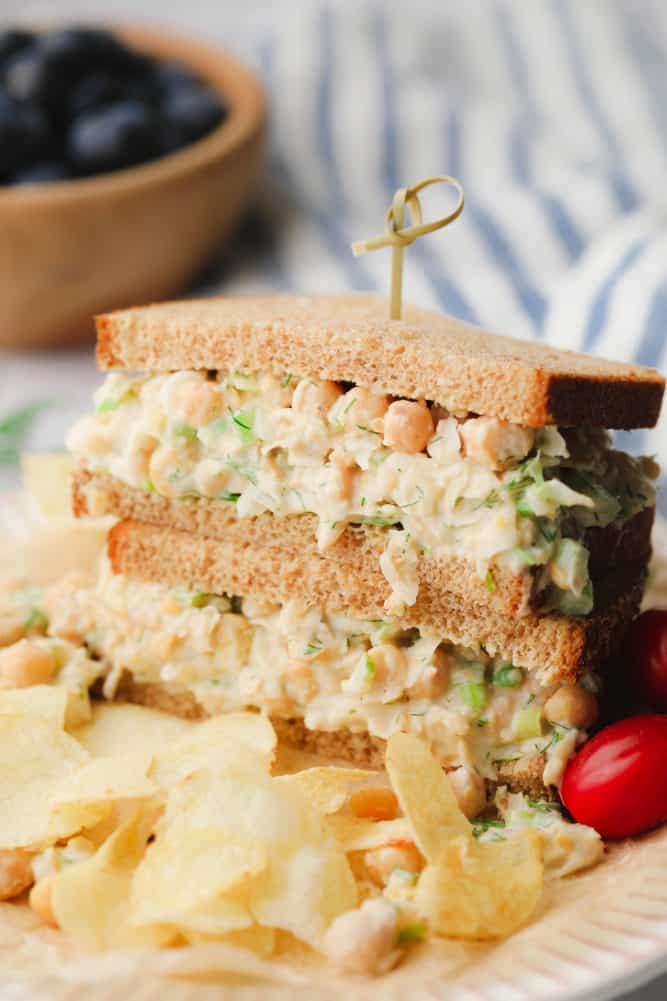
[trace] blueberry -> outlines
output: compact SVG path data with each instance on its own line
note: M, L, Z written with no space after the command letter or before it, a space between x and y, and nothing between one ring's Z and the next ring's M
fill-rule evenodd
M69 113L74 119L82 112L101 107L129 96L129 88L122 78L106 71L101 71L83 77L72 94L69 106Z
M103 29L80 27L71 27L43 35L41 45L44 56L51 67L71 75L79 75L83 69L98 70L102 68L112 68L124 71L136 71L145 67L151 61L146 56L127 47L122 41L109 31Z
M30 164L34 158L48 153L51 147L51 138L46 120L39 110L27 105L12 101L4 94L0 94L0 174L10 174Z
M74 122L68 135L68 148L69 158L77 173L95 173L132 165L150 159L159 153L158 130L153 116L147 107L140 102L128 100L82 114Z
M40 45L35 45L21 50L9 59L6 65L6 90L14 100L34 102L42 106L59 101L63 83L51 70L47 61L44 57Z
M209 132L223 120L226 115L226 109L221 98L209 89L202 86L183 86L168 93L161 106L165 133L179 146L185 145L200 138Z
M32 166L16 172L11 179L13 184L22 185L45 183L63 180L72 176L66 164L58 162L44 162L42 163L37 163Z
M0 64L4 63L5 60L20 50L25 48L32 44L35 36L30 32L19 29L7 29L0 32Z
M179 62L172 61L155 64L151 74L151 83L155 88L158 97L164 97L170 92L184 87L195 86L200 86L199 80L188 67Z

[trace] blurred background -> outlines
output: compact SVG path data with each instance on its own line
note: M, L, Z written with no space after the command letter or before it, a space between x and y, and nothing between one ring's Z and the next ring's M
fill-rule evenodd
M270 98L270 125L265 167L249 214L185 293L198 295L267 290L291 291L388 290L389 251L353 258L349 242L379 232L394 189L434 173L451 173L463 180L467 203L462 217L450 227L420 241L405 253L404 299L515 335L664 368L667 310L667 5L661 0L466 0L465 4L435 0L332 0L324 4L302 0L57 0L1 0L0 15L4 27L18 21L145 22L226 46L261 77ZM77 414L90 408L90 393L98 382L91 341L51 350L0 352L0 490L16 484L18 450L61 448L65 430ZM661 429L618 436L624 447L667 455ZM447 190L432 189L422 199L426 218L446 213L452 202ZM48 309L48 303L35 301L34 310ZM4 277L0 265L0 311ZM165 242L179 236L165 231Z

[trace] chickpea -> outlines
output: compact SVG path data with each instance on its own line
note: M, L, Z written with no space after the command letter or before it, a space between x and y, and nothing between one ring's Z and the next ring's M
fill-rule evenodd
M348 804L352 812L356 817L377 820L390 820L395 819L398 813L398 801L393 791L385 786L363 788L353 793L349 798Z
M22 849L0 850L0 900L7 900L16 897L31 885L34 880L30 854Z
M412 841L397 841L366 852L364 858L366 867L372 880L380 887L386 886L394 870L398 868L416 873L420 872L423 866L422 856Z
M25 631L20 621L14 617L5 621L0 621L0 648L9 646L15 643L23 637Z
M349 457L336 453L332 453L332 489L335 494L337 499L344 500L348 500L351 495L354 483L355 475L355 466Z
M53 883L57 874L54 873L43 878L33 886L29 896L29 905L44 922L54 927L59 927L54 915L52 907L52 897Z
M488 417L466 419L459 427L459 433L467 456L483 464L498 470L502 469L511 462L523 459L533 447L536 432L529 428L524 428L499 419Z
M372 663L374 671L372 678L372 687L386 687L397 684L402 684L407 672L407 658L403 649L390 643L382 643L368 650L367 661Z
M170 476L177 472L179 465L179 456L175 451L165 446L160 446L152 454L149 465L149 476L158 493L168 497L176 497L179 493L178 487L170 480Z
M430 411L424 403L408 400L397 400L389 406L384 421L384 444L400 452L415 454L423 451L434 432L434 424Z
M593 694L578 685L563 685L549 698L544 707L544 714L547 720L553 723L559 723L579 729L586 730L593 726L597 719L599 711L597 700Z
M424 670L420 678L405 691L409 698L424 698L435 699L441 696L448 689L450 678L450 665L451 657L439 646L432 656L432 664Z
M474 770L466 766L462 766L448 773L448 777L452 786L460 808L466 817L470 819L480 815L486 807L486 785L484 779Z
M288 696L299 704L304 705L313 699L318 693L318 686L315 680L311 665L301 660L293 659L288 662L286 673L285 689Z
M188 393L184 402L184 413L189 423L197 428L209 423L217 417L222 411L222 396L215 384L209 381L205 381L194 386Z
M328 928L324 938L324 951L330 962L342 970L362 974L373 974L386 971L398 959L399 953L397 949L398 933L398 912L390 903L381 897L366 900L359 908L340 914Z
M14 688L25 688L33 685L48 684L52 679L56 666L55 660L51 653L38 647L25 638L0 652L0 678Z
M354 387L345 394L345 404L341 404L345 430L354 430L360 426L381 432L382 428L374 426L373 422L383 419L389 407L389 398L385 395L375 393L360 387Z
M314 382L304 378L298 384L292 398L292 409L298 413L306 416L317 417L324 420L331 408L342 395L342 391L338 384L332 381Z

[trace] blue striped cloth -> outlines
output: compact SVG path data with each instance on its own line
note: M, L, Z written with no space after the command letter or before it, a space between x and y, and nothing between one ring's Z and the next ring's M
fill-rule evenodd
M394 189L434 173L453 173L465 184L467 209L450 228L421 240L405 253L404 298L504 332L664 368L667 313L667 5L663 0L469 0L463 3L394 0L321 4L248 0L242 17L209 2L186 11L145 0L141 13L165 16L176 25L227 42L259 70L271 95L272 119L268 175L256 214L235 243L196 286L194 294L261 290L388 290L389 250L353 258L349 242L379 232ZM54 448L74 414L84 409L96 378L89 350L62 356L8 357L0 367L0 413L47 392L56 405L38 420L27 444ZM667 462L667 434L660 430L618 435L622 447L658 453ZM427 218L446 213L453 201L446 188L427 191L422 202ZM120 1L108 4L107 16L128 12Z

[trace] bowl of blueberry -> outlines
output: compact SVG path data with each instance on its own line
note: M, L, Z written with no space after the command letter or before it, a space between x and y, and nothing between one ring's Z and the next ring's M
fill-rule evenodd
M93 313L167 297L183 290L232 230L255 193L261 165L266 113L265 93L256 77L221 48L150 29L73 26L37 31L22 27L0 30L0 270L4 304L0 314L0 347L44 346L67 342L91 332Z

